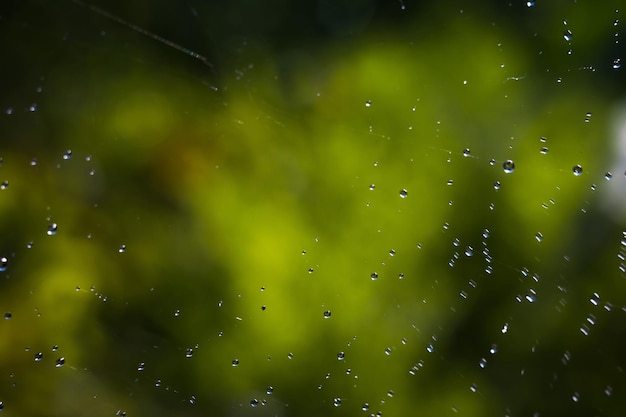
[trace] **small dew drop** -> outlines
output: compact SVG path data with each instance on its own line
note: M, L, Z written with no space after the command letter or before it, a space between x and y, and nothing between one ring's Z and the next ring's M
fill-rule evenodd
M372 191L375 190L375 184L370 184L369 189L370 190Z
M341 398L334 398L333 400L333 404L336 408L337 407L341 406L342 401Z
M5 180L6 181L2 181L2 183L0 185L0 190L4 190L8 188L9 184L9 182Z
M35 354L34 360L38 362L42 360L43 358L43 353L41 352L39 352Z
M6 320L10 320L12 317L12 313L8 312L4 314L5 321Z
M543 236L541 232L537 232L539 233L536 233L535 238L538 241L536 242L541 242L543 240Z
M605 175L605 179L607 180L611 180L613 176L611 172L607 172Z
M145 364L146 363L142 362L138 365L137 370L140 371L144 371L145 369Z
M489 352L491 354L496 354L498 350L498 348L496 344L492 344L490 347Z
M587 112L585 116L585 123L589 123L592 116L592 113L591 112Z
M332 314L330 310L325 310L327 311L324 311L323 315L325 319L326 319L330 318Z
M342 361L345 359L345 352L341 351L342 352L337 353L337 360Z
M511 160L506 160L503 164L503 169L505 173L510 173L514 172L515 168L515 165L513 161Z
M188 358L192 358L193 356L193 349L191 348L187 348L186 350L185 357Z
M367 411L368 410L370 406L369 403L365 403L361 406L361 410L363 411Z
M273 386L268 386L266 389L266 394L268 395L272 395L274 391L274 390Z
M62 157L64 160L68 160L71 159L72 155L72 151L68 149L68 150L65 151Z
M535 4L535 2L533 1L527 1L526 4L528 8L533 7Z
M368 100L365 102L365 106L367 107L371 107L372 103L370 100Z
M500 190L501 188L501 182L499 181L495 181L493 187L496 190Z
M392 350L390 349L392 348L389 347L385 348L385 353L387 356L391 355Z
M63 357L59 357L55 362L55 367L59 368L64 366L65 362L65 358Z
M549 152L548 148L547 147L543 147L540 149L540 153L544 155L548 154Z
M251 407L257 407L259 405L259 401L255 398L256 399L252 399L250 402Z
M233 359L232 361L232 365L233 367L237 367L239 364L239 360L237 359Z
M571 42L573 35L571 31L569 29L564 32L563 37L567 42Z
M180 315L180 310L178 309L174 312L174 316L177 317L181 316Z
M616 70L620 69L621 67L621 59L619 58L613 60L612 68Z
M471 156L471 152L469 148L465 148L462 153L464 157L468 157Z
M396 251L393 249L392 249L389 251L389 255L393 257L394 255L395 257Z
M119 247L118 252L121 253L125 253L126 251L126 246L127 245L123 244Z
M6 271L8 263L8 259L5 257L1 257L0 260L0 272L2 272Z
M578 176L582 175L583 171L583 169L581 165L575 165L572 170L574 175L577 176Z
M399 194L401 198L406 198L408 195L408 191L405 189L401 189L403 190L400 190Z
M57 232L58 227L56 223L51 223L47 228L47 235L51 236L56 234Z
M372 272L370 276L372 280L377 280L378 278L378 273L376 272Z
M487 364L487 360L485 358L481 358L479 362L479 366L481 369L485 369Z

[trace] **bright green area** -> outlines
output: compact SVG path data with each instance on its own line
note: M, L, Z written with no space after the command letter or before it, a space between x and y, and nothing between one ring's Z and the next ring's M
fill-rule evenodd
M0 179L9 183L0 193L0 249L9 262L1 276L0 313L12 313L0 326L0 396L6 416L111 416L124 409L128 416L286 415L460 415L620 415L619 391L623 390L624 274L619 271L624 211L612 198L625 190L624 166L613 160L614 124L619 123L618 90L613 84L622 72L612 70L615 6L570 5L494 10L484 7L415 6L419 11L372 11L369 30L358 31L368 13L353 11L354 36L338 33L332 7L317 17L334 29L312 42L282 19L260 24L254 8L240 16L258 24L247 37L236 37L227 27L235 12L223 6L224 25L203 3L194 5L200 19L210 17L216 69L70 1L58 6L35 5L9 13L4 37L18 34L12 55L11 93L1 103L13 113L0 115ZM156 32L168 14L140 10L123 18ZM176 15L158 36L183 36L186 21ZM574 36L568 56L562 15L568 16ZM585 337L580 329L592 314L595 322ZM44 19L31 13L42 8L58 18ZM513 173L504 173L504 161L515 162ZM577 163L584 167L581 177L571 173ZM55 235L45 233L52 222L59 226ZM598 307L589 302L594 293L601 294ZM609 182L603 176L618 166ZM252 408L251 399L268 402Z

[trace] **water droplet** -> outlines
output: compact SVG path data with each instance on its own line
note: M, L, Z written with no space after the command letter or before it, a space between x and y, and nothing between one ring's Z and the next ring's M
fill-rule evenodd
M481 369L485 369L486 368L487 360L485 358L481 358L479 362L479 366Z
M12 317L12 313L8 312L4 314L5 321L6 320L10 320Z
M37 362L42 360L43 358L43 353L41 352L37 352L39 353L36 353L34 358Z
M388 348L385 348L385 353L387 356L391 355L392 349L390 347L386 347Z
M472 257L474 253L474 250L472 246L467 246L467 247L464 253L468 257Z
M233 367L237 367L239 364L239 360L237 359L233 359L232 361L232 365Z
M367 107L371 107L372 103L370 100L368 100L365 102L365 106Z
M611 180L613 176L611 172L607 172L605 175L605 179L607 180Z
M580 398L580 396L578 392L576 392L572 395L572 399L574 402L578 402Z
M495 181L493 187L496 190L500 190L501 188L501 182L499 181Z
M6 180L4 181L0 184L0 190L4 190L8 188L9 184L10 183Z
M375 190L375 184L370 184L369 188L371 191Z
M573 170L573 174L576 176L578 176L582 175L583 171L583 167L582 169L581 165L575 165L572 170Z
M494 166L496 162L495 159L491 158L493 159L490 159L489 164L492 166Z
M250 401L250 405L253 407L257 407L259 405L259 401L255 398Z
M497 345L496 344L492 344L490 347L489 352L490 354L494 354L497 353L498 349Z
M57 232L58 227L56 223L51 223L47 228L47 235L51 236L56 234Z
M389 255L393 257L394 255L395 257L396 251L393 249L392 249L389 251Z
M563 35L564 39L568 42L571 42L573 34L572 33L569 29L565 31Z
M145 363L143 362L139 363L139 364L137 368L138 371L144 371L145 367Z
M180 315L180 310L178 309L174 312L174 316L177 317L181 316Z
M540 153L544 155L548 154L549 152L548 148L547 147L543 147L540 149Z
M125 253L126 249L126 245L124 244L122 244L118 250L119 253Z
M273 386L268 386L266 389L266 394L268 395L272 395L274 390Z
M535 4L535 2L533 1L527 1L526 4L528 8L533 7Z
M0 260L0 272L2 272L6 271L8 263L8 259L5 257L1 257Z
M361 408L362 411L366 411L368 410L370 406L369 403L364 403Z
M434 350L434 346L431 344L429 344L426 348L427 352L432 353Z
M191 358L193 355L193 349L191 348L187 348L186 350L185 357L187 358Z
M333 400L333 404L336 408L337 407L341 406L342 401L341 398L334 398Z
M65 362L65 358L63 357L59 357L55 362L55 367L59 368L63 366L64 366Z
M589 123L591 118L592 114L591 112L587 112L585 116L585 123Z
M465 148L462 153L464 157L469 157L471 154L471 152L469 148Z
M68 149L68 150L65 151L62 157L64 160L68 160L71 159L72 153L72 151Z
M400 197L402 198L406 198L408 195L408 191L406 189L402 189L399 193Z
M294 355L294 354L290 352L287 356L288 359L291 360L293 359Z
M342 351L337 354L337 360L342 361L345 359L345 353Z
M506 322L501 330L502 333L505 334L507 333L509 328L509 324L507 323Z
M330 310L325 310L327 311L324 311L323 315L325 319L326 319L330 318L332 313L331 312Z
M503 169L505 173L510 173L514 172L515 168L515 165L513 161L511 160L506 160L503 164Z
M621 68L621 59L619 58L613 60L612 68L616 70Z
M541 232L537 232L539 233L536 233L535 238L538 242L541 242L543 240L543 236Z

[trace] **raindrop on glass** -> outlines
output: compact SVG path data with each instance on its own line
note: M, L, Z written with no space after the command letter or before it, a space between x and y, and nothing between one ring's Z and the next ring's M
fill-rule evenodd
M528 8L529 6L529 8L534 6L535 4L535 2L533 1L527 1L526 4Z
M392 249L389 251L389 255L391 256L395 256L396 252L394 249Z
M145 363L143 362L142 362L138 365L137 370L140 371L144 371L145 367Z
M399 193L400 197L402 198L406 198L408 195L408 191L406 189L402 189Z
M572 170L574 175L577 176L578 176L582 175L583 171L583 169L581 165L575 165Z
M515 168L515 165L513 161L511 160L506 160L503 164L503 169L505 173L510 173L514 172Z
M490 347L489 352L490 354L494 354L497 353L498 349L497 345L496 344L492 344Z

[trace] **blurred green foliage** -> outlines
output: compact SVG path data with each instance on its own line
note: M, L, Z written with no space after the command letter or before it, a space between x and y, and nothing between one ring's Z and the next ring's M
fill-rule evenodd
M0 193L0 255L7 258L0 295L0 307L12 315L0 327L0 397L7 415L233 415L418 415L617 415L621 412L624 284L619 259L624 217L622 207L601 208L603 177L613 162L611 116L621 92L621 72L610 67L622 49L614 44L616 7L558 2L531 7L485 2L473 5L327 2L269 4L192 2L185 7L171 2L96 5L129 22L123 25L81 3L32 1L2 7L2 39L12 40L5 60L0 134L1 178L9 183ZM150 32L209 58L213 68L155 39ZM624 192L623 165L612 180ZM507 175L501 166L512 159L516 169ZM574 38L568 44L562 34L571 26ZM571 173L577 163L584 167L581 177ZM52 222L59 226L56 235L46 234ZM588 301L600 293L598 307Z

